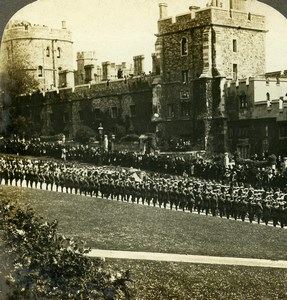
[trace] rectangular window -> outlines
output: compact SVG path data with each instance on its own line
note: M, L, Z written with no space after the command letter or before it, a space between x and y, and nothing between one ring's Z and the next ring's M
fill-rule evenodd
M181 105L181 116L183 117L187 117L191 115L191 103L189 102L182 102Z
M285 122L284 124L280 124L279 127L279 137L282 138L287 138L287 125Z
M182 70L182 82L183 84L187 84L188 82L188 70L184 70L183 72Z
M167 117L172 118L170 117L174 117L174 104L167 104Z
M233 39L233 52L237 52L237 40L235 39Z
M238 137L242 139L249 137L248 136L248 127L242 127L238 129Z
M237 64L233 64L233 80L237 80L238 76L238 69Z
M118 116L118 108L116 107L112 107L110 113L111 111L111 117L112 119L116 119Z
M130 105L130 113L131 117L135 117L136 115L136 106L134 105Z
M228 138L231 139L233 138L234 133L233 128L228 128Z
M94 116L96 120L100 119L101 117L101 110L99 108L95 108L94 111Z
M180 92L180 99L189 99L190 98L189 91L190 90L183 90L181 91Z
M247 108L248 104L246 95L241 95L240 97L239 95L240 104L240 108Z
M63 116L63 121L64 123L68 123L69 121L69 113L64 113Z

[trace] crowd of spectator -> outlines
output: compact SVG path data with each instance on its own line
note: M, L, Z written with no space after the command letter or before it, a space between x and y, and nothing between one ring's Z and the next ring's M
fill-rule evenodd
M65 161L79 161L93 164L94 165L110 165L126 167L133 167L139 169L160 173L176 175L183 175L192 176L207 180L215 180L227 185L233 185L237 183L243 184L247 187L250 185L257 188L279 188L287 193L287 171L280 168L280 164L275 168L268 164L258 167L242 162L232 165L226 166L221 162L216 162L199 157L155 154L146 154L124 151L120 151L106 152L96 146L42 142L38 139L28 141L16 140L3 140L0 144L0 152L8 154L17 154L21 156L29 156L44 157L46 156Z

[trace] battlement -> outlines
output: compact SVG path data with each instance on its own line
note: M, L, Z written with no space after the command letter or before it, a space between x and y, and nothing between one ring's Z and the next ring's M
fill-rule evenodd
M86 59L91 59L95 60L96 58L96 56L95 51L80 51L82 52L77 52L77 60Z
M265 31L265 16L251 13L245 11L229 10L219 7L208 6L208 7L200 9L194 9L187 13L176 16L174 22L172 17L165 18L158 21L158 32L160 35L175 32L187 30L193 28L213 25L216 26L222 26L238 28L254 30Z
M56 40L63 41L72 43L72 35L69 30L65 28L65 23L62 28L51 28L45 25L41 25L37 24L33 25L27 22L21 22L19 23L14 23L6 26L3 36L3 42L7 42L12 40L29 39L35 39Z

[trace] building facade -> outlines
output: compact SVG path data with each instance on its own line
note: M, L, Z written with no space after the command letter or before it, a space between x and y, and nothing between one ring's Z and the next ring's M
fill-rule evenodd
M226 81L238 79L265 73L265 16L251 14L248 9L249 0L230 1L212 1L204 8L191 6L188 13L175 17L175 20L167 16L167 4L160 4L160 15L155 52L152 58L155 64L154 71L161 76L158 85L158 92L153 99L154 111L158 117L154 119L157 125L160 136L179 136L190 140L194 147L222 151L226 148L226 126L224 110L224 85Z
M39 77L37 66L47 59L47 46L57 51L58 46L68 55L59 57L54 68L51 57L50 64L42 64L45 68L45 78L53 82L56 73L60 76L55 81L60 90L47 92L47 87L36 94L19 97L11 104L15 115L21 115L33 120L41 135L49 135L63 133L69 137L74 137L81 126L85 126L96 131L101 122L107 133L119 135L130 133L140 134L150 132L156 133L159 141L166 141L175 138L188 141L191 150L207 150L213 152L238 151L245 159L255 153L265 155L273 153L287 156L287 72L266 73L265 66L266 51L265 47L266 29L264 16L250 13L249 6L254 0L212 0L203 8L191 6L188 12L174 18L168 17L168 6L162 2L159 7L158 31L156 35L155 51L152 55L153 66L151 74L145 74L143 55L133 56L133 66L129 66L124 62L117 64L109 61L98 63L95 52L77 52L77 71L70 73L72 60L66 61L70 55L70 35L64 27L60 31L67 34L62 37L62 45L59 40L50 39L51 30L40 28L50 38L36 39L31 41L41 55L36 55L33 72ZM20 30L18 43L22 33L26 44L29 31L39 29L22 25L13 30ZM8 56L9 46L16 46L6 37L4 51ZM75 87L69 79L70 75L75 75ZM9 108L4 102L4 110Z

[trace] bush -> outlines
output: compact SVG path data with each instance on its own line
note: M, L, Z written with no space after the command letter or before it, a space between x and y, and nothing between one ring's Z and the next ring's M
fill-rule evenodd
M96 132L94 130L87 126L81 126L77 131L75 136L75 140L80 143L85 144L87 144L91 138L96 136Z
M126 282L130 281L129 272L115 274L110 270L105 270L103 263L100 259L90 259L85 255L91 250L86 247L84 243L57 234L57 221L50 223L45 222L40 218L36 217L32 209L28 208L24 210L14 203L8 203L7 201L0 204L0 211L1 229L3 232L3 239L6 243L6 256L10 258L11 268L9 274L5 276L6 283L10 288L6 299L107 299L111 300L116 299L130 299L130 293Z

